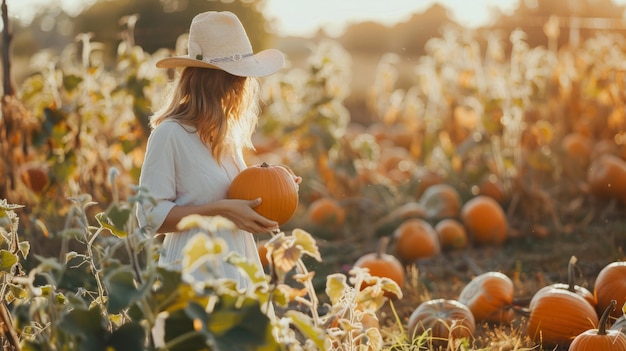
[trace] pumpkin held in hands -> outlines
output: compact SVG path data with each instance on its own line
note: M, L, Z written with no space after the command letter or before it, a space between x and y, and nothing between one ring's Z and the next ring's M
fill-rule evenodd
M297 208L299 200L298 195L298 185L296 182L296 177L293 172L284 166L278 165L272 165L265 163L258 165L250 166L239 173L233 180L227 194L227 198L232 199L236 199L253 200L258 198L262 198L262 203L253 209L259 214L282 225L291 219Z

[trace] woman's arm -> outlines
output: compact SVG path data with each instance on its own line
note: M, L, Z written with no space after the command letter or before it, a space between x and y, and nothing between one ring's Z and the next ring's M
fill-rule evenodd
M240 229L256 234L261 233L265 233L278 230L278 223L268 219L258 214L253 208L261 204L262 198L254 200L224 199L208 203L203 205L181 206L174 206L167 215L163 223L157 232L163 233L179 231L176 227L180 220L186 216L196 214L206 216L213 216L220 215L232 221Z

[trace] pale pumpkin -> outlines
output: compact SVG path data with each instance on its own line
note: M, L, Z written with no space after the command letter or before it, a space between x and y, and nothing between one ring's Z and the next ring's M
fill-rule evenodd
M620 317L612 324L610 329L619 331L624 334L626 335L626 315L623 315Z
M446 348L451 340L464 338L469 339L473 338L476 327L474 316L468 307L461 303L455 300L443 299L435 299L423 302L414 310L410 316L408 324L408 330L409 336L416 338L428 331L430 337L434 346Z
M435 220L440 220L446 218L457 218L461 207L461 199L460 195L456 189L450 185L445 183L431 185L431 186L426 189L418 201L427 211L428 218Z
M272 165L265 163L258 165L250 166L239 173L233 180L227 192L227 198L232 199L236 199L253 200L258 198L262 198L262 203L253 209L259 214L269 219L276 221L280 225L285 224L293 215L297 209L299 200L298 193L298 185L296 182L296 176L288 168L278 165Z
M467 306L472 312L477 322L510 323L514 317L514 313L512 308L514 293L514 285L511 279L503 273L497 272L487 272L473 278L462 290L457 301Z

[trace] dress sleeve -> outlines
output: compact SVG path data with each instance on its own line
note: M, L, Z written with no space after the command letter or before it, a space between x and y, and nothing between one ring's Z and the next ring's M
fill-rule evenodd
M148 230L154 233L160 228L171 209L177 204L173 201L176 199L176 172L174 150L175 148L173 135L170 132L169 128L156 128L151 135L148 141L144 162L142 166L139 184L141 188L145 189L150 197L154 198L155 203L147 202L142 204L138 207L137 216L140 226L144 227Z

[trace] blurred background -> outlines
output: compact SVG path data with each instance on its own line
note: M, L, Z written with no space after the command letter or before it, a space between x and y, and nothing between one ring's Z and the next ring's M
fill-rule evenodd
M237 13L245 24L257 50L276 45L285 52L294 64L309 53L311 45L327 37L335 38L354 57L357 74L353 85L358 89L374 72L373 66L384 53L393 52L409 63L413 63L425 53L425 44L431 38L440 36L442 28L450 25L461 26L478 33L477 38L485 42L489 33L495 33L506 39L514 29L520 29L527 33L527 42L532 47L549 45L547 25L552 24L552 45L559 46L578 43L599 31L626 32L624 13L626 0L492 0L471 1L455 0L403 1L309 1L263 0L256 1L172 0L7 0L8 11L13 27L13 77L18 84L33 71L30 58L42 49L58 53L80 33L91 33L93 41L105 44L108 63L114 60L117 48L128 25L128 16L133 16L133 35L135 43L151 53L161 48L174 49L179 36L187 31L191 18L199 12L210 10L230 10Z

